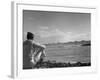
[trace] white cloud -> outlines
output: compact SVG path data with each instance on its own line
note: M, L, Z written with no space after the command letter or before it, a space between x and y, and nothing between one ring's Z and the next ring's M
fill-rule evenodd
M47 30L50 29L46 26L40 26L39 28L42 30Z
M72 32L66 32L66 33L56 28L52 29L52 30L48 28L48 30L39 30L38 33L42 39L46 38L47 40L47 38L51 40L57 40L55 41L61 42L65 42L70 41L70 40L72 36ZM55 38L56 39L54 39L54 38ZM51 41L51 42L52 42L53 41Z
M39 34L42 39L44 39L49 40L50 38L50 40L49 43L50 41L53 42L55 40L55 42L64 42L73 41L77 40L75 41L80 40L89 40L90 38L90 33L86 33L82 34L84 33L80 34L76 34L71 32L64 32L56 28L57 29L49 30L51 29L39 31ZM56 39L54 39L54 38L55 38Z
M39 36L43 38L48 37L57 36L61 36L65 35L63 32L57 29L52 29L54 30L41 30L37 32L41 35Z
M83 34L84 33L80 34L75 33L77 34L70 32L72 31L66 32L65 32L57 28L52 28L52 29L49 27L43 26L45 27L41 26L38 30L37 32L36 30L35 36L35 40L38 42L47 43L51 42L49 43L56 42L67 42L72 41L85 40L89 40L91 37L90 33L85 33ZM26 33L24 33L24 38L27 38L25 37Z
M78 34L73 37L75 41L76 40L90 40L91 38L91 34L89 33L84 33L82 34Z

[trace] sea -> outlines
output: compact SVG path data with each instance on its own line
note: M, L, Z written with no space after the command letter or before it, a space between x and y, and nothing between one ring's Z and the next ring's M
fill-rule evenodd
M46 54L46 58L44 59L52 61L60 62L69 63L67 62L74 63L79 62L86 63L91 62L91 46L86 46L76 45L72 45L64 44L60 45L56 44L57 45L54 44L50 44L52 45L47 45L45 50Z

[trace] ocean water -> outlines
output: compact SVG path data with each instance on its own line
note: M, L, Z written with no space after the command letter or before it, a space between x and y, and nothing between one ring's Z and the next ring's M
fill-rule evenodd
M58 62L72 62L70 63L79 62L91 62L91 47L90 46L86 46L74 45L69 45L65 44L67 45L49 45L47 46L45 52L46 50L46 60L50 60L53 61L51 60Z

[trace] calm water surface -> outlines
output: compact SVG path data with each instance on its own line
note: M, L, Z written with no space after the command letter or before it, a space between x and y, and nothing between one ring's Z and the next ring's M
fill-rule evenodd
M47 57L46 55L46 60L55 60L57 62L91 62L91 50L90 46L86 46L74 45L48 45L46 49L46 53Z

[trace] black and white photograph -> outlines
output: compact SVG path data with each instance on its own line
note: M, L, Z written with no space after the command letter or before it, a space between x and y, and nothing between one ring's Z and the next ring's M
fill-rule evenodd
M32 10L23 10L23 59L23 70L36 69L56 68L61 68L78 67L84 67L91 66L91 13L69 12L51 11Z

